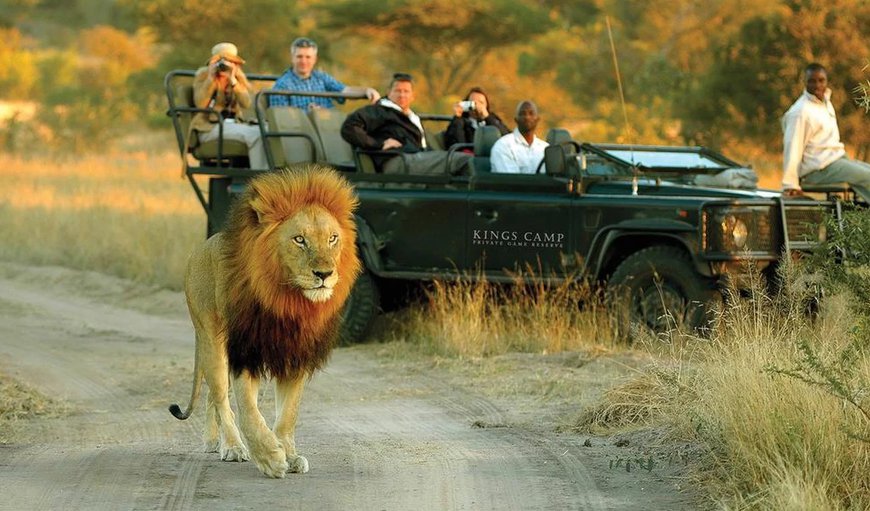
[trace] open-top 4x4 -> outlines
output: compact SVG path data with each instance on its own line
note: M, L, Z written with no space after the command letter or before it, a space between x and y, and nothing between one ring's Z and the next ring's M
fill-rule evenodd
M268 95L309 93L263 91L257 94L256 111L272 169L296 162L323 162L337 167L354 185L361 202L357 213L358 249L366 268L345 308L345 340L362 338L377 311L380 283L388 279L425 280L466 277L502 282L515 282L517 269L533 268L540 279L555 281L583 278L605 283L617 302L614 310L625 319L659 329L665 311L692 328L705 324L707 307L729 277L739 285L750 266L769 275L783 253L808 249L825 237L824 216L840 203L836 200L786 200L779 192L699 186L700 176L722 176L741 168L738 163L703 147L626 146L575 142L562 130L551 130L545 159L535 175L500 174L489 171L489 149L498 135L484 129L478 130L468 173L429 175L379 173L366 154L352 149L338 134L344 114L336 110L319 109L308 112L288 107L268 107ZM258 170L245 169L244 154L222 152L229 146L206 148L185 142L185 120L192 111L190 88L192 71L173 71L165 78L170 110L182 152L189 145L196 162L187 167L187 174L208 216L209 233L220 231L230 200ZM438 129L428 128L430 146L439 147ZM211 176L205 192L194 177L199 175ZM448 121L448 116L422 116L431 123ZM849 189L835 185L819 191L842 192ZM250 78L266 83L275 77L254 75Z

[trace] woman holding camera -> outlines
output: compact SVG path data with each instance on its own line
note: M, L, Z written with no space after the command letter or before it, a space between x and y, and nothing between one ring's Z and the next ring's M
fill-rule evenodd
M203 143L217 140L222 135L224 140L235 140L247 144L250 165L251 169L269 169L258 126L247 122L244 109L250 107L252 87L241 68L245 61L238 54L237 48L233 43L223 42L215 45L206 66L197 70L193 84L194 101L197 108L210 108L220 113L196 113L191 124L192 129L197 131L199 142Z
M445 133L445 145L449 148L452 144L463 143L472 143L474 139L474 133L477 128L484 125L489 125L497 127L502 135L509 133L510 131L499 117L490 111L491 104L485 92L479 87L473 87L466 96L464 101L460 101L454 105L454 112L455 116L450 123Z

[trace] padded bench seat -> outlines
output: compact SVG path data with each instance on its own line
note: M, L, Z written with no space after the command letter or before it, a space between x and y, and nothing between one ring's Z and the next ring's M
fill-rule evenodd
M801 184L802 191L810 193L850 193L852 189L849 183L843 182L838 183L812 184Z

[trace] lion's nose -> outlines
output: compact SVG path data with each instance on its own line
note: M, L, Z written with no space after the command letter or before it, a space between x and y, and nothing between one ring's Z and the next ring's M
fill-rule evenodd
M313 271L314 275L322 280L324 280L333 274L333 271Z

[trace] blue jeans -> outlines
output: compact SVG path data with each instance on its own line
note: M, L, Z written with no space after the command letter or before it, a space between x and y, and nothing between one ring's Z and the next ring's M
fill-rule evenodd
M835 161L823 169L811 172L801 178L801 183L818 184L825 184L847 182L864 201L870 203L870 164L860 161L854 160L844 157Z

